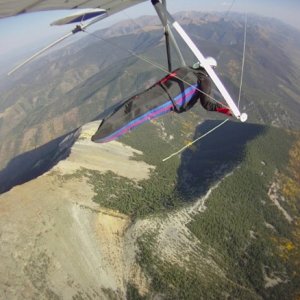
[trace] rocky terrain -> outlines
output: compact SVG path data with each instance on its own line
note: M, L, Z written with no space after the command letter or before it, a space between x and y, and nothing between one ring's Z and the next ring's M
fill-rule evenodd
M209 214L216 208L210 208L219 192L227 197L217 201L223 212L214 217L220 221L231 220L227 212L227 201L236 203L237 207L228 208L234 212L236 208L241 214L246 209L248 216L245 224L237 222L232 229L226 225L232 238L242 229L248 234L243 237L248 245L245 249L236 249L237 245L230 244L231 251L246 254L250 243L265 242L269 239L261 233L267 230L283 253L288 250L291 257L286 259L284 264L295 264L300 258L293 252L299 241L289 236L287 226L296 230L299 216L283 189L293 189L297 195L299 187L291 176L285 188L285 179L277 174L267 190L254 200L264 206L272 206L274 211L271 220L266 214L261 221L262 232L252 208L241 208L238 203L249 202L250 192L247 196L236 191L231 197L232 180L243 190L237 179L246 175L250 166L243 167L241 162L228 173L229 159L225 160L222 169L216 165L215 178L221 178L208 186L205 192L196 192L209 178L208 170L198 173L183 164L185 171L176 179L178 189L180 181L194 174L199 182L189 187L194 193L192 202L179 207L138 218L126 211L125 203L135 202L135 188L143 190L145 204L155 207L157 201L165 201L152 192L153 204L146 196L152 185L153 175L160 181L163 177L157 173L162 167L168 169L172 165L149 164L149 154L128 145L147 129L165 133L152 141L161 140L161 151L169 141L170 128L166 127L167 122L156 122L138 130L127 141L96 144L91 142L90 138L97 128L98 122L89 123L70 137L75 140L70 149L68 157L62 159L49 171L28 182L15 187L0 196L0 246L0 298L7 299L21 298L26 299L145 299L155 299L161 295L171 299L180 291L179 299L198 299L197 288L202 286L201 295L207 299L222 295L222 289L233 295L238 295L252 299L262 299L262 290L258 291L247 281L237 279L239 270L230 274L222 253L208 235L205 239L205 230L199 237L199 220L210 224ZM279 256L277 265L265 265L261 285L267 296L272 289L286 284L289 273L281 268ZM270 166L268 159L263 159L266 153L262 152L258 167L267 179ZM110 185L102 185L113 174L117 179L117 187L113 180ZM95 182L89 174L97 174L109 177L97 177ZM168 179L164 178L163 188L169 190ZM268 263L257 258L258 266ZM198 148L205 157L205 146ZM286 292L293 294L291 287L286 287ZM191 161L185 153L182 159ZM212 222L210 230L214 231L215 224ZM253 141L255 151L260 148ZM294 273L291 283L298 278ZM195 279L198 283L189 287ZM260 140L269 139L270 134ZM248 222L253 223L248 230ZM141 203L135 209L140 210ZM191 198L188 192L186 199ZM296 146L293 153L298 151Z
M94 192L90 184L83 178L73 178L72 174L81 168L86 168L104 172L108 170L137 181L147 178L152 167L142 162L130 162L130 158L136 150L117 142L103 145L95 144L90 141L90 137L98 126L97 122L86 125L83 129L78 140L74 145L68 159L59 162L52 170L25 184L14 188L9 192L0 196L1 208L0 212L1 218L1 248L0 255L1 265L0 272L1 292L0 299L11 299L16 298L31 299L35 297L48 299L80 297L109 298L110 293L116 294L118 298L125 298L127 284L130 280L139 286L142 292L147 289L147 281L135 261L135 239L124 232L131 224L130 217L101 207L92 201ZM72 180L67 179L69 174Z
M100 206L92 201L94 194L93 187L84 176L80 176L77 172L83 169L105 172L109 171L138 182L149 177L150 173L155 167L140 161L131 160L135 154L143 153L119 142L113 142L106 144L91 143L90 138L97 128L98 121L86 125L81 129L67 159L61 161L49 171L31 181L16 187L0 196L1 207L0 212L1 241L0 254L1 265L0 272L0 297L4 299L22 298L69 299L93 298L100 299L126 299L128 284L136 286L141 296L149 292L150 280L138 264L137 257L139 252L137 241L146 232L159 231L159 246L156 253L172 262L182 264L195 251L200 251L202 247L185 225L192 220L193 215L205 209L204 203L210 192L203 199L201 198L192 205L168 216L164 222L159 218L150 218L133 223L129 216ZM214 262L203 256L203 263L211 267ZM214 272L221 272L216 264Z

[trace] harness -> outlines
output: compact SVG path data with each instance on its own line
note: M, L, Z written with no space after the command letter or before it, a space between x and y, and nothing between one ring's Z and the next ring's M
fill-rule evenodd
M180 113L185 112L192 108L199 98L199 91L196 90L195 94L192 97L188 102L180 106L175 102L174 97L181 93L183 96L187 88L190 88L191 84L187 82L193 82L197 81L197 89L201 88L200 85L200 79L208 76L205 70L201 66L199 69L195 70L188 67L184 67L174 71L164 78L159 82L160 87L164 90L168 97L171 101L173 105L173 109L176 113ZM172 97L172 87L175 91L177 89L178 91Z
M177 112L175 113L179 113L183 112L182 107L178 108L178 107L175 102L173 98L170 94L168 89L160 82L159 84L161 87L166 93L171 101L173 105L173 111Z

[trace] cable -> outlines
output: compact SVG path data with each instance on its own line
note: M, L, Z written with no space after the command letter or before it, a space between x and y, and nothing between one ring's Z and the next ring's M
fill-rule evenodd
M173 74L167 70L162 66L161 65L141 56L130 50L122 47L112 42L102 38L95 34L90 32L85 31L83 31L89 34L90 34L97 39L105 42L124 51L125 51L137 58L157 68L170 75ZM228 118L204 134L188 144L174 153L167 157L162 160L164 162L171 158L180 153L198 141L214 131L219 128L226 123L226 122L230 120ZM224 104L197 88L195 89L197 90L216 102L220 104L225 107L228 107L224 105ZM190 86L192 86L191 84L182 79L177 76L172 75L175 76L173 77L180 80Z
M241 95L243 79L244 70L245 58L246 41L247 33L247 12L245 15L244 36L243 52L242 65L241 72L240 85L239 90L238 105L238 109L240 105Z
M129 53L130 54L139 59L159 69L165 73L171 75L171 74L176 78L180 80L190 86L191 86L191 84L180 78L167 70L161 65L152 61L151 60L144 57L135 53L135 52L116 44L111 41L102 38L94 33L88 32L85 29L84 33L85 32L91 35L95 38L99 40L103 41L111 45ZM230 120L227 118L219 124L204 134L188 144L172 154L162 160L164 162L168 160L188 148L201 139L202 139L211 133L225 124L225 123ZM196 90L205 95L216 102L226 107L224 104L207 94L201 90L197 88L196 89Z
M107 43L115 47L127 52L133 56L157 68L169 75L171 75L175 78L181 81L191 87L192 87L192 84L175 75L167 70L161 65L152 61L151 60L144 57L135 53L135 52L121 46L99 36L93 33L86 30L84 30L84 32L91 35L95 38L102 41ZM210 95L204 92L196 87L194 87L197 91L203 94L212 100L221 105L229 109L230 108L220 101L217 100Z
M226 123L229 119L228 118L207 132L196 139L189 143L188 144L177 151L173 153L169 156L163 159L162 158L162 162L164 162L176 155L180 153L191 146L198 141L214 131L218 128L219 128Z
M216 126L215 127L196 139L177 151L162 160L164 162L178 154L185 150L198 141L206 136L211 133L218 128L219 128L226 123L229 119L225 119L224 121ZM247 25L247 14L245 14L245 19L244 34L243 53L242 63L241 74L240 85L239 90L238 107L238 109L240 104L242 87L244 70L245 56L246 43Z
M232 8L235 3L236 0L233 0L231 3L230 7L229 8L226 12L223 17L224 17L224 19L227 17L230 12Z

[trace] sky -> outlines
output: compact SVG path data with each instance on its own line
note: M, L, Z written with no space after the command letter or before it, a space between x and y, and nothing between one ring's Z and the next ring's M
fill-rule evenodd
M41 12L22 15L8 18L0 19L0 36L1 40L0 47L0 72L8 71L7 70L11 64L13 66L56 39L69 32L75 26L50 26L49 24L53 21L69 14L69 11L53 11L49 12ZM300 31L300 20L299 16L300 8L300 0L223 0L186 0L182 1L174 0L168 0L167 5L170 12L174 13L185 10L206 11L223 11L227 12L230 19L230 12L242 12L253 13L279 19L288 24L291 25ZM93 26L93 30L97 30L101 28L107 27L116 22L125 19L132 19L142 15L155 15L155 10L148 1L141 4L123 11L101 21Z

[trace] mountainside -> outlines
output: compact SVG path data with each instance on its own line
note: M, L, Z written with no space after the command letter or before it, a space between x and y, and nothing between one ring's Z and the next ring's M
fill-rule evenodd
M112 143L105 145L94 145L89 139L98 124L92 124L84 127L79 139L72 148L71 154L68 159L60 162L49 172L21 186L16 187L0 197L1 207L1 236L0 299L7 299L19 298L30 299L34 297L50 299L72 299L90 297L104 299L115 293L118 298L124 298L127 281L131 279L139 283L145 280L139 273L139 268L134 263L134 248L130 244L124 249L124 232L131 222L128 216L103 208L92 202L93 190L84 177L74 175L75 171L85 168L104 172L108 170L116 172L119 176L127 176L132 179L140 180L148 177L151 167L143 162L130 163L129 159L136 151L119 143ZM129 164L134 176L130 175L127 168ZM126 249L133 258L125 254Z
M214 126L216 122L206 122L198 127L194 134L189 134L199 121L196 113L190 112L180 117L168 116L139 128L118 141L105 144L95 144L90 141L90 137L98 126L98 122L87 124L81 131L70 136L69 140L77 139L69 151L70 155L65 159L61 160L48 172L1 195L0 225L1 229L0 242L0 298L31 298L75 299L79 298L122 299L217 299L225 297L244 299L298 299L300 278L299 269L300 256L299 251L299 192L300 136L285 130L250 124L229 123L177 157L164 163L160 160L208 128ZM60 147L55 154L64 153Z
M75 129L99 116L105 109L141 90L165 75L163 72L128 53L127 49L143 55L154 62L166 65L165 52L163 42L163 33L156 17L147 16L136 20L128 20L96 33L96 37L87 35L84 43L80 41L40 59L32 63L12 77L6 78L1 82L0 127L0 135L2 142L0 148L1 161L0 166L4 167L7 162L16 155L36 148ZM251 122L263 123L288 128L299 128L299 94L298 79L300 75L299 48L299 32L277 21L251 16L248 21L246 58L243 89L241 105L243 110L247 110ZM237 99L242 57L244 26L243 16L234 13L228 20L219 15L186 12L176 15L176 18L182 23L197 45L203 50L204 54L215 56L219 63L218 71L232 95ZM194 63L194 58L181 41L180 45L188 64ZM174 68L178 65L174 54ZM208 118L203 112L202 117Z
M99 120L122 100L149 86L166 74L162 71L127 52L127 48L165 66L163 33L155 17L148 16L137 20L125 21L96 33L97 38L88 34L83 42L77 42L50 54L28 66L11 78L0 82L0 96L0 299L244 299L300 299L300 141L299 124L300 33L275 20L252 16L248 19L246 60L241 106L249 115L249 123L231 121L166 162L162 160L219 124L224 117L203 110L199 105L184 114L169 114L141 126L116 141L105 144L96 144L89 141L99 125ZM218 72L231 93L237 98L240 79L244 29L244 16L235 13L228 19L222 14L183 12L176 16L205 54L215 56L219 63ZM189 64L195 61L184 45L179 44ZM174 56L174 68L178 65Z

